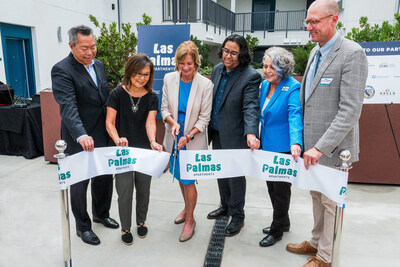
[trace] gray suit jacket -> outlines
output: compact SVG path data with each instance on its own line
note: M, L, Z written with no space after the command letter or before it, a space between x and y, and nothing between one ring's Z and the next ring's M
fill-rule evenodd
M334 45L323 61L321 62L310 89L309 99L305 100L305 81L308 70L318 48L316 47L311 51L301 89L301 95L300 95L304 121L304 147L305 151L313 147L316 148L324 154L319 161L323 165L336 165L339 161L337 155L340 150L345 149L349 150L351 154L351 162L358 161L359 147L359 131L358 122L361 112L365 87L368 71L368 64L366 56L363 50L358 44L339 35Z
M222 102L221 107L218 114L220 142L223 149L237 149L248 148L246 134L254 134L259 138L259 121L260 117L259 96L259 86L261 82L261 75L250 66L238 66L234 74L227 83ZM213 101L214 101L221 77L221 71L224 66L223 62L214 67L212 72L211 79L214 85L213 94ZM212 136L210 135L209 142L212 142Z

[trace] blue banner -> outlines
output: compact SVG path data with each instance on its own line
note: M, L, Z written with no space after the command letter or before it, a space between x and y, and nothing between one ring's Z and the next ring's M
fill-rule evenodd
M141 25L138 29L138 53L144 53L152 60L155 66L155 73L153 87L154 92L157 94L159 101L159 111L161 106L162 94L163 78L166 73L175 71L175 53L177 48L181 43L190 39L190 27L189 23L184 25Z
M367 56L372 56L393 55L399 55L400 53L400 41L389 41L387 42L360 42L359 44L361 45L365 52Z

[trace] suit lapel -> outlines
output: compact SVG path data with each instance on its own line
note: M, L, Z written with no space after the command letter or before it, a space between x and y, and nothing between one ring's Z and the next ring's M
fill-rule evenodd
M179 98L180 80L180 73L178 72L176 72L176 74L174 78L174 84L173 88L175 88L174 92L173 90L173 94L172 98L175 103L173 103L173 117L177 122L178 118L178 112Z
M321 62L316 74L315 75L313 82L310 89L309 97L309 99L313 92L319 84L321 78L328 67L333 61L337 55L338 53L343 40L343 36L342 38L340 34L335 43L322 62Z
M103 102L104 104L105 102L107 97L106 96L104 93L107 93L102 91L105 89L102 87L103 81L103 75L101 75L100 67L99 66L97 61L95 59L94 67L96 74L98 87L95 88L98 90L98 91ZM94 83L92 79L89 74L89 76L92 83L93 82L92 86Z
M214 86L213 91L213 99L215 99L216 93L218 89L221 77L221 71L223 67L223 64L221 64L221 68L216 69L215 74L215 76L213 82Z
M226 98L229 93L229 92L233 87L233 86L237 80L241 77L241 74L243 70L244 69L239 66L238 65L236 72L238 72L237 74L233 74L226 85L226 87L224 93L223 98L221 102L221 107L222 107Z
M93 87L97 90L98 89L88 72L82 64L77 61L76 60L73 56L72 53L70 54L73 60L72 59L72 64L75 69L76 69L78 73L84 77L92 86ZM97 76L97 73L96 74Z
M312 62L313 62L317 50L318 50L316 46L310 53L309 59L307 63L306 70L305 70L303 78L301 88L302 86L302 90L300 92L300 97L301 105L303 106L305 102L305 87L308 74L308 72Z
M201 74L196 73L193 79L189 95L189 99L188 100L185 118L185 129L183 130L186 130L188 123L187 123L191 115L192 108L190 107L193 107L195 98L197 91L198 87L199 77L197 77Z

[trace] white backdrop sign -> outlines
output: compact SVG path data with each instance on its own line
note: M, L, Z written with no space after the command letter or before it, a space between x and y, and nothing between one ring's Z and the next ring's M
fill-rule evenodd
M364 104L381 104L400 103L400 41L393 41L389 42L364 42L359 44L363 47L368 59L368 75L364 98Z

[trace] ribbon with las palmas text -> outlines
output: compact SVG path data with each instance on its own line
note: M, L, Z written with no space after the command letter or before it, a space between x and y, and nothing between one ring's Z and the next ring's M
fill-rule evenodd
M299 188L307 190L314 190L322 193L332 200L339 204L345 204L348 177L348 173L321 165L310 166L308 170L305 169L304 163L301 157L296 163L291 155L258 150L251 151L250 149L233 149L231 150L190 150L180 151L180 171L182 179L194 179L198 180L227 178L239 176L248 176L268 181L278 181L291 183Z
M167 165L169 160L170 154L165 152L160 152L152 150L129 147L104 147L102 148L96 148L91 152L81 152L58 160L58 169L59 185L60 189L65 189L71 185L100 175L121 173L131 171L136 171L156 177L160 177Z

